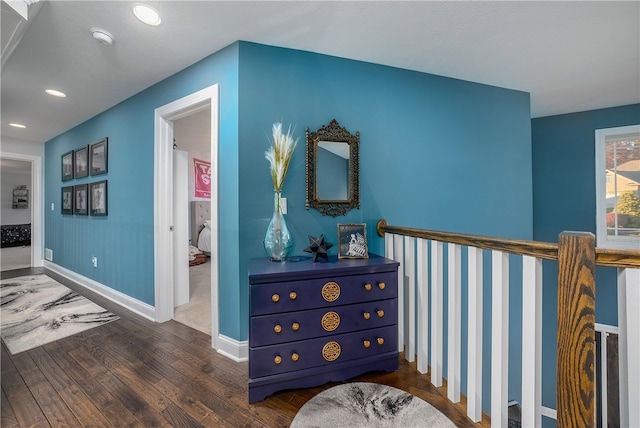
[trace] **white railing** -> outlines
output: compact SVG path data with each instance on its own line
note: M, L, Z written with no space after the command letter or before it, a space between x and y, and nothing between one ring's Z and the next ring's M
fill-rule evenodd
M447 397L453 403L461 402L461 393L466 393L467 415L471 421L478 422L483 418L482 405L490 399L491 426L508 426L509 332L509 254L520 255L522 266L522 323L521 414L522 426L541 426L543 413L548 414L550 409L542 408L542 259L558 260L558 245L445 233L388 226L383 220L378 225L378 233L385 238L385 256L399 262L399 347L409 362L416 360L417 371L430 374L430 382L438 388L446 378ZM640 366L634 363L640 355L640 335L627 333L640 331L640 262L640 252L603 252L597 256L593 250L593 266L569 255L583 252L566 245L560 253L565 255L559 263L559 329L577 320L581 329L592 334L588 337L573 336L571 342L558 344L558 401L564 403L558 410L558 426L578 426L589 420L595 422L595 373L575 373L583 368L577 359L595 358L595 264L610 266L629 266L620 268L618 285L620 349L620 400L622 426L640 426ZM483 358L490 358L491 376L490 397L483 397ZM491 321L491 350L489 355L482 355L484 318ZM483 258L486 250L491 256L491 284L483 284ZM483 314L484 286L490 287L492 313ZM578 387L577 392L566 386L573 375L591 381ZM575 301L575 318L566 318L563 306L569 301ZM573 394L582 397L586 389L593 403L578 403ZM461 362L466 361L466 391L461 391L462 377ZM577 272L582 275L590 273L573 285L573 275L563 276L563 272ZM462 255L466 250L466 282L462 282ZM463 338L461 322L465 310L467 318L467 336ZM461 308L463 290L467 295L467 308ZM447 328L445 332L443 309L447 303ZM463 339L467 347L466 357L461 355ZM447 350L446 374L444 372L444 346ZM444 278L445 268L447 273L446 285ZM445 247L447 256L445 265L444 253ZM575 405L577 409L566 410Z

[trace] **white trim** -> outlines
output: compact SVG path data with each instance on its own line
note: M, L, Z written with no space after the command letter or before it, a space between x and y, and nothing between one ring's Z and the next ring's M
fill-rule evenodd
M111 288L107 286L49 261L44 261L44 267L49 270L73 282L78 285L98 294L107 299L121 306L126 309L152 321L155 321L155 308L152 306Z
M542 416L556 420L557 418L557 410L545 406L541 406L541 414Z
M31 231L31 267L39 267L43 266L44 254L44 243L43 239L44 225L44 214L43 169L43 163L42 156L31 155L7 152L0 152L0 158L6 159L26 161L31 163L31 222L32 226Z
M172 318L174 309L173 300L173 235L171 229L173 225L173 121L210 107L211 113L211 164L216 173L211 175L211 235L212 245L211 270L212 288L211 292L212 336L212 348L218 349L219 323L219 305L218 292L219 282L218 191L218 179L219 89L219 85L215 84L156 109L154 113L154 271L155 309L156 321L163 322Z
M630 134L634 137L640 133L640 125L632 125L628 126L616 127L595 130L595 162L596 194L596 238L598 247L637 250L640 244L640 239L628 237L613 237L607 235L606 218L606 182L605 173L606 169L605 158L605 143L613 137L618 137L622 138Z
M218 345L217 352L237 362L243 362L248 361L248 341L238 341L223 335L219 335L217 341Z
M595 331L600 332L612 334L618 334L619 330L617 326L613 326L605 324L595 323Z

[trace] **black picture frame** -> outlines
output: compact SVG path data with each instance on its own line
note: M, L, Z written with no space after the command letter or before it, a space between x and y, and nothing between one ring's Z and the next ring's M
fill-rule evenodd
M88 155L89 149L88 145L74 151L74 178L80 178L87 177L89 174Z
M89 167L91 176L106 174L108 171L108 138L106 137L90 145L90 154L89 152L90 167Z
M74 179L74 154L73 150L63 154L61 157L62 177L62 181L66 181Z
M68 186L66 187L62 187L61 192L61 213L67 215L73 214L74 200L74 190L73 186Z
M366 223L361 223L355 224L351 223L349 224L338 224L338 259L369 258L368 253L366 233Z
M90 214L93 216L107 216L108 212L108 203L107 180L95 182L90 184Z
M75 215L88 215L88 207L89 203L88 198L88 184L82 184L73 186L74 192L73 205L73 211Z

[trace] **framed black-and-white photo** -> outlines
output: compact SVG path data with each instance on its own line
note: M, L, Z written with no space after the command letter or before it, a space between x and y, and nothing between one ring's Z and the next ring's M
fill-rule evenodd
M74 178L80 178L89 176L88 167L88 154L89 150L87 146L81 148L74 151Z
M73 186L69 186L67 187L62 187L61 196L61 210L62 214L73 214L73 196L74 198Z
M75 215L88 215L88 184L83 184L81 185L77 185L73 187L74 191L73 210Z
M339 259L346 258L368 258L368 253L366 235L366 224L362 223L360 224L338 224L338 255Z
M108 200L107 195L107 180L96 182L90 184L90 214L93 216L106 216L108 211L107 210L107 204Z
M70 180L74 178L74 151L70 151L62 155L62 181L66 181Z
M29 205L29 191L26 185L18 185L13 191L13 198L12 209L28 209Z
M91 144L89 156L90 156L90 173L92 176L97 175L104 174L108 172L108 139L106 137L95 143Z

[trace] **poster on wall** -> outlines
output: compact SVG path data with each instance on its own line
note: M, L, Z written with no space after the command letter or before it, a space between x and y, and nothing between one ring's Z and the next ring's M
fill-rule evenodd
M194 172L195 192L194 196L200 198L205 198L210 199L211 195L211 162L194 158Z

